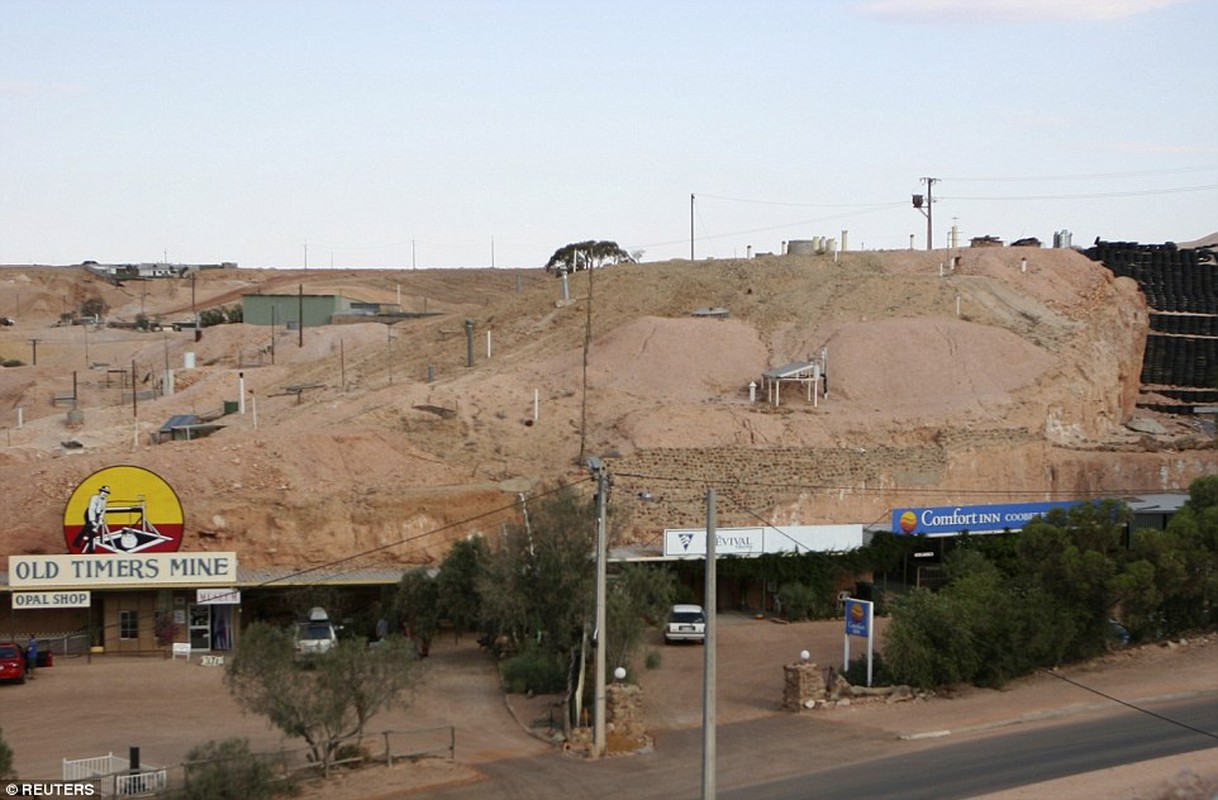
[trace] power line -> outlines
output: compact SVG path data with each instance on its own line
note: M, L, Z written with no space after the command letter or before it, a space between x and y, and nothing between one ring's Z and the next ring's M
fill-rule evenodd
M1213 733L1174 719L1113 696L1060 674L1052 670L1042 669L1045 673L1077 687L1124 706L1138 712L1212 739L1218 739L1218 734Z
M463 526L476 521L512 510L520 503L516 500L507 505L436 528L413 535L316 566L303 569L256 584L251 588L259 588L278 582L327 569L406 544L412 543L420 539ZM573 483L562 484L555 488L538 494L538 498L548 496L589 481L594 479L590 476Z
M874 203L835 203L831 204L817 203L802 203L755 199L738 198L698 193L698 198L707 198L741 203L793 207L818 208L871 208L888 207L894 204L890 202Z
M944 179L955 182L1028 182L1074 180L1095 180L1134 177L1139 177L1213 171L1218 170L1218 164L1208 166L1188 167L1158 170L1149 170L1103 173L1075 174L1035 176L983 177L953 177Z
M699 241L727 238L749 234L769 232L789 228L868 214L904 206L906 201L899 201L877 206L868 206L859 211L801 220L775 225L734 231L722 234L708 235L699 237ZM639 248L649 248L688 243L687 239L645 243L634 247Z
M1209 191L1218 190L1218 184L1196 186L1110 192L1048 195L974 196L953 196L937 198L942 200L965 201L1025 201L1070 200L1114 198L1172 194L1201 191Z

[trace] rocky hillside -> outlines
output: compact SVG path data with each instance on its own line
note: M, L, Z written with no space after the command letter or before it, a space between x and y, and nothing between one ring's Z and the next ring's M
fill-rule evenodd
M305 566L365 553L345 566L374 562L425 563L441 557L449 540L514 519L519 496L588 479L580 454L603 457L615 479L611 504L631 541L655 544L664 527L701 525L707 487L719 489L718 524L879 522L893 505L1010 502L1180 490L1216 466L1215 442L1197 427L1135 408L1148 315L1136 285L1073 251L980 247L960 253L902 251L724 261L620 265L571 277L566 300L559 280L539 270L207 271L190 278L110 283L75 267L0 267L0 312L17 323L0 329L0 358L24 363L0 370L0 465L11 510L5 553L63 552L63 511L70 493L90 472L121 463L145 467L167 479L183 501L189 549L238 550L245 565ZM400 304L405 311L437 312L387 325L374 322L289 330L237 324L181 333L55 325L61 314L96 296L106 302L109 321L189 316L191 310L235 304L243 293L301 292ZM766 369L818 355L827 352L830 394L812 401L790 385L776 407L748 388ZM154 434L172 415L218 413L245 386L245 413L221 417L223 428L205 439L153 443ZM173 371L174 393L156 397L167 367ZM728 315L694 315L706 308L726 309Z

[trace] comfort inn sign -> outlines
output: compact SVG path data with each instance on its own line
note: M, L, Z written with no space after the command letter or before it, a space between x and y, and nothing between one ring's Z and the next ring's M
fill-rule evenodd
M11 556L9 560L9 584L12 589L43 589L101 587L183 586L216 585L230 586L236 581L237 557L235 552L184 553L180 552L147 552L140 554Z

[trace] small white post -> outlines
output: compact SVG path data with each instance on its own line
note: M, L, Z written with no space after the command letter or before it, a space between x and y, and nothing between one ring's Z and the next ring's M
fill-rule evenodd
M756 403L756 393L757 385L755 381L751 381L748 386L749 390L749 403Z
M16 426L19 430L23 428L23 407L19 405L16 409L17 415L17 426Z
M958 318L961 314L961 299L960 295L956 295L956 315Z
M1021 273L1026 273L1027 265L1027 261L1026 257L1021 259L1020 268Z
M534 422L537 422L539 418L539 390L535 388L534 392L533 405L533 418Z
M490 359L492 350L492 339L491 332L489 329L486 333L486 356L488 360Z
M239 393L238 406L239 414L244 415L245 413L245 384L243 370L239 374Z
M251 395L253 426L256 429L258 426L258 421L256 399L256 395Z

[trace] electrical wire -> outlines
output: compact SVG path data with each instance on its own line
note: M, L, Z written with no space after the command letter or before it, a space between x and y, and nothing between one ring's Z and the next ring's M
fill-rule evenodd
M1218 740L1218 733L1210 732L1139 706L1106 693L1060 674L1054 670L1042 669L1043 672L1086 691L1090 692L1110 701L1117 703L1133 710L1206 737Z
M1218 190L1218 184L1195 186L1110 192L1046 195L976 196L936 196L934 201L1027 201L1070 200L1116 198L1174 194L1190 192Z
M1175 168L1159 170L1149 170L1103 173L1075 174L1034 176L984 177L952 177L939 179L954 182L1025 182L1079 180L1093 180L1166 175L1199 172L1218 171L1218 164L1208 166Z

